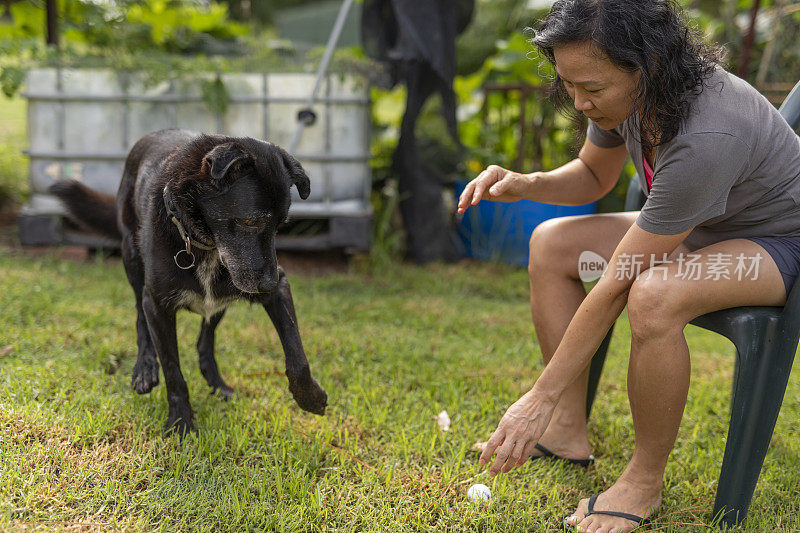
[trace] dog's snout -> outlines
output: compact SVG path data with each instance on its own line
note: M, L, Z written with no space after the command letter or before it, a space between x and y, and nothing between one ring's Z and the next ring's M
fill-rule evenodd
M219 254L221 262L229 272L234 286L243 292L252 294L273 292L277 289L279 276L276 261L269 262L264 254L239 254L233 253L228 249L221 249Z

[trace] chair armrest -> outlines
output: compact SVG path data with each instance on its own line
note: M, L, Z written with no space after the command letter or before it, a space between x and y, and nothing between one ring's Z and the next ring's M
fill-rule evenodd
M800 82L798 82L783 102L779 109L780 114L787 122L794 131L800 126Z

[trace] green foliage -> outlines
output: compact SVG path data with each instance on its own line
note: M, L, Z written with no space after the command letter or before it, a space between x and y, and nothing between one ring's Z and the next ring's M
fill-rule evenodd
M201 90L203 99L208 106L210 110L221 115L226 112L230 101L230 96L224 83L218 74L213 80L201 80Z
M7 211L13 211L24 202L28 194L27 165L27 159L21 151L28 146L25 133L26 115L24 101L18 97L11 99L0 97L0 152L0 213Z
M127 11L126 22L134 26L141 25L148 27L152 44L163 47L170 51L188 51L197 45L197 41L203 35L222 40L229 40L243 36L248 32L246 27L228 20L227 7L223 4L211 2L207 9L199 9L196 4L177 3L172 0L145 0L130 6Z
M404 235L398 209L400 199L396 180L386 180L383 187L372 191L371 198L374 214L373 234L370 249L370 266L376 271L382 271L394 262L401 260L404 252Z
M88 0L59 0L60 18L59 23L65 47L76 46L84 52L90 52L92 47L110 48L138 53L154 50L173 53L206 52L226 51L233 53L242 51L237 47L237 40L247 35L249 31L247 26L229 20L227 5L212 1L206 4L192 0L138 0L134 2L107 3ZM44 30L44 3L19 2L11 5L10 12L12 23L0 24L0 41L10 41L35 37L42 38Z
M0 40L7 41L32 37L37 37L44 34L44 19L42 6L35 3L22 1L14 3L9 6L0 6L0 17L5 15L11 17L13 24L4 23L0 23Z
M370 251L371 261L374 267L380 269L393 261L401 258L404 251L404 231L398 208L400 200L398 192L396 179L392 174L392 157L398 140L400 123L405 110L406 87L398 86L391 90L384 90L377 87L371 87L370 92L373 130L371 140L371 156L369 162L374 185L371 196L371 202L374 213L374 221L373 238Z
M8 66L0 68L0 88L5 96L9 98L16 94L24 80L24 70L15 66Z
M469 76L459 77L454 85L460 102L460 132L464 143L471 151L466 166L473 176L491 163L522 172L552 169L565 163L575 155L575 137L572 124L557 113L546 97L546 92L553 69L535 54L525 35L516 32L507 40L498 44L498 51L487 59L479 70ZM504 86L509 88L490 92L492 86ZM520 135L524 133L524 142L520 145ZM524 127L520 123L524 111Z
M472 21L457 41L457 70L459 74L466 75L480 69L487 57L491 56L498 50L498 43L513 34L522 32L524 28L530 24L531 13L524 7L528 0L476 0Z

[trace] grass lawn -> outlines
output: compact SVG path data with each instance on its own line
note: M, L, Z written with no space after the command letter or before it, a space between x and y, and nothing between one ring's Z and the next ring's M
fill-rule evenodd
M239 395L228 403L211 396L196 364L195 341L200 318L189 313L179 314L179 341L199 431L182 442L160 436L166 416L165 386L160 384L151 395L137 396L128 385L136 351L133 299L119 260L61 261L52 256L34 257L0 248L0 346L14 346L0 360L0 530L15 529L214 531L276 530L283 531L555 531L580 498L603 489L615 480L631 455L633 439L625 382L629 334L625 316L621 316L590 427L597 463L587 471L539 460L492 480L480 469L470 445L490 434L507 406L529 387L543 368L527 305L527 276L523 270L476 264L422 267L395 265L373 274L363 267L324 276L289 272L303 339L314 373L329 393L329 414L320 418L298 410L287 389L279 340L263 310L238 303L231 309L218 330L217 349L222 374ZM693 378L683 424L667 470L664 504L651 531L692 531L709 522L727 430L734 348L723 338L691 326L685 330L692 355ZM800 384L794 372L747 522L746 531L800 531L800 439ZM488 505L469 505L465 491L476 481L488 484L495 495ZM442 432L432 418L445 408L453 420L451 431Z

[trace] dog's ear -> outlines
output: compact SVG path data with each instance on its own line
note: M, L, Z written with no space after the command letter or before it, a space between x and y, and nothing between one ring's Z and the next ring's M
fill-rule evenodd
M306 200L310 193L310 179L301 165L294 157L284 150L282 148L276 147L281 157L289 175L291 182L296 186L301 199Z
M204 158L204 166L208 164L208 171L213 181L217 182L222 180L230 171L237 170L247 164L252 164L252 158L243 148L234 143L226 143L215 146L212 150L208 152Z

